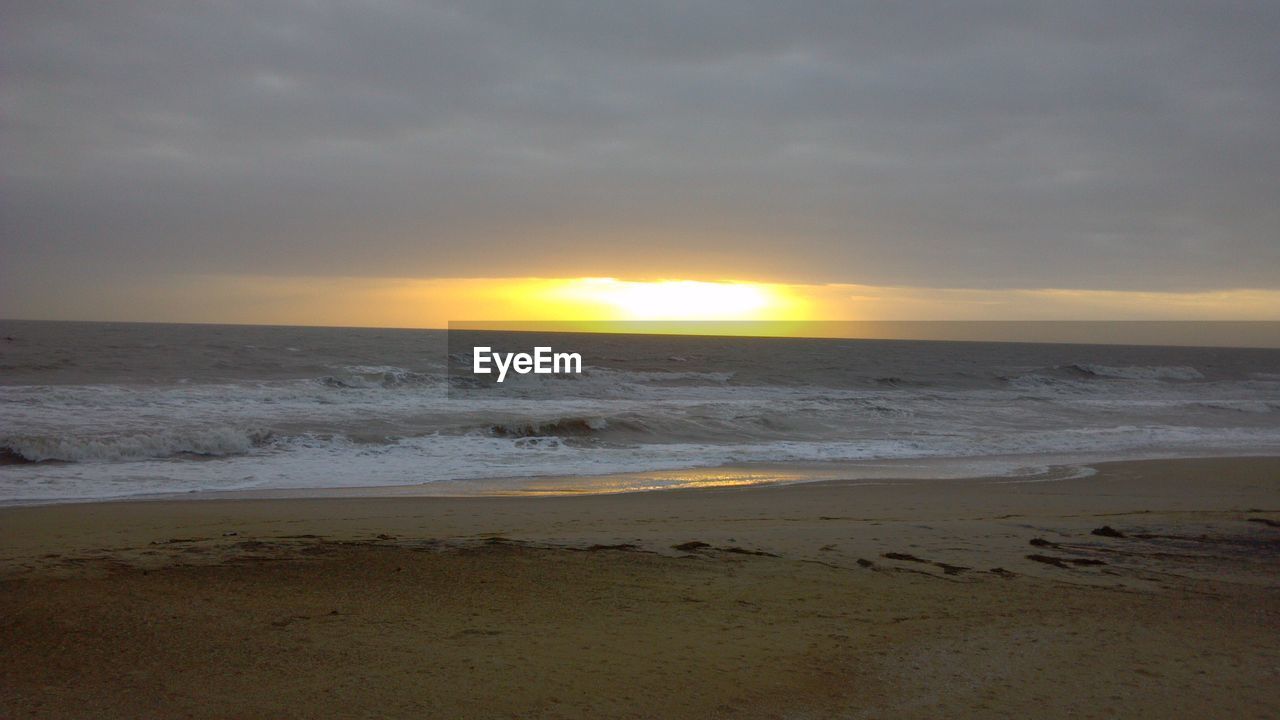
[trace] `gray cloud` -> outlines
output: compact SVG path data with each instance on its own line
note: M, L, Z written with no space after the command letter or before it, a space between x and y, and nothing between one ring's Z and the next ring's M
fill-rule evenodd
M65 282L84 274L106 283L176 272L446 276L569 275L753 277L793 281L932 286L1189 290L1280 286L1280 5L1260 2L775 3L755 2L235 2L190 4L122 2L10 2L3 11L0 228L7 284Z

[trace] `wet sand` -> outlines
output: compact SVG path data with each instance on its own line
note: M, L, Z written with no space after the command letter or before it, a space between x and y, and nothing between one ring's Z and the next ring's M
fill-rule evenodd
M0 717L582 717L1277 717L1280 708L1280 458L1113 462L1089 478L1024 484L992 479L868 483L858 481L590 496L486 498L357 497L103 503L0 509Z

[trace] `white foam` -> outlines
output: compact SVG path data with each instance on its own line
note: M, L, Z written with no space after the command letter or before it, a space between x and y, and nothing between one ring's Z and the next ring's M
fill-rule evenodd
M209 456L214 457L244 454L270 437L270 432L260 429L244 430L235 428L216 427L198 430L178 431L163 431L146 434L122 435L103 435L82 437L0 436L0 445L30 462L60 461L72 462L146 460L186 455Z
M978 435L846 442L783 441L752 443L663 443L613 447L583 446L557 438L504 438L479 435L432 435L383 444L359 443L345 437L297 436L242 454L201 462L153 460L71 465L31 465L6 468L7 481L0 485L0 502L105 497L170 492L253 489L375 487L506 477L535 477L567 475L600 475L733 464L943 458L985 458L1016 455L1071 454L1120 458L1140 453L1196 454L1207 447L1224 454L1280 451L1280 439L1273 430L1233 430L1207 432L1200 428L1122 426L1084 430L1049 431L985 440Z
M1032 373L982 386L831 387L739 384L732 373L593 370L560 386L572 391L548 401L543 390L449 398L442 377L374 363L333 367L341 385L306 379L151 385L0 386L0 444L30 460L69 460L76 464L0 466L0 502L247 488L369 487L520 476L607 474L740 463L984 457L1054 453L1099 454L1116 459L1153 452L1251 454L1280 451L1280 385L1258 377L1233 381L1209 381L1190 366L1079 366L1110 381ZM190 454L214 459L200 462L181 459Z

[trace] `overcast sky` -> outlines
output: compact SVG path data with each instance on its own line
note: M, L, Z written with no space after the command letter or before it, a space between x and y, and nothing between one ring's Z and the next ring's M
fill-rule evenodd
M0 300L36 314L47 296L74 297L80 287L153 282L183 274L451 278L511 276L736 279L936 288L1192 291L1280 287L1280 7L1276 2L761 2L315 2L32 1L5 2L0 17Z

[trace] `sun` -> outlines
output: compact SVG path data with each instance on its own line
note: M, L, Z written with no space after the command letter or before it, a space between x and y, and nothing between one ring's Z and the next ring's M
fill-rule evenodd
M560 309L575 319L633 321L703 321L784 320L799 319L803 314L803 303L789 293L785 286L737 281L715 282L683 280L631 281L608 278L580 278L555 281L543 290L543 301Z

